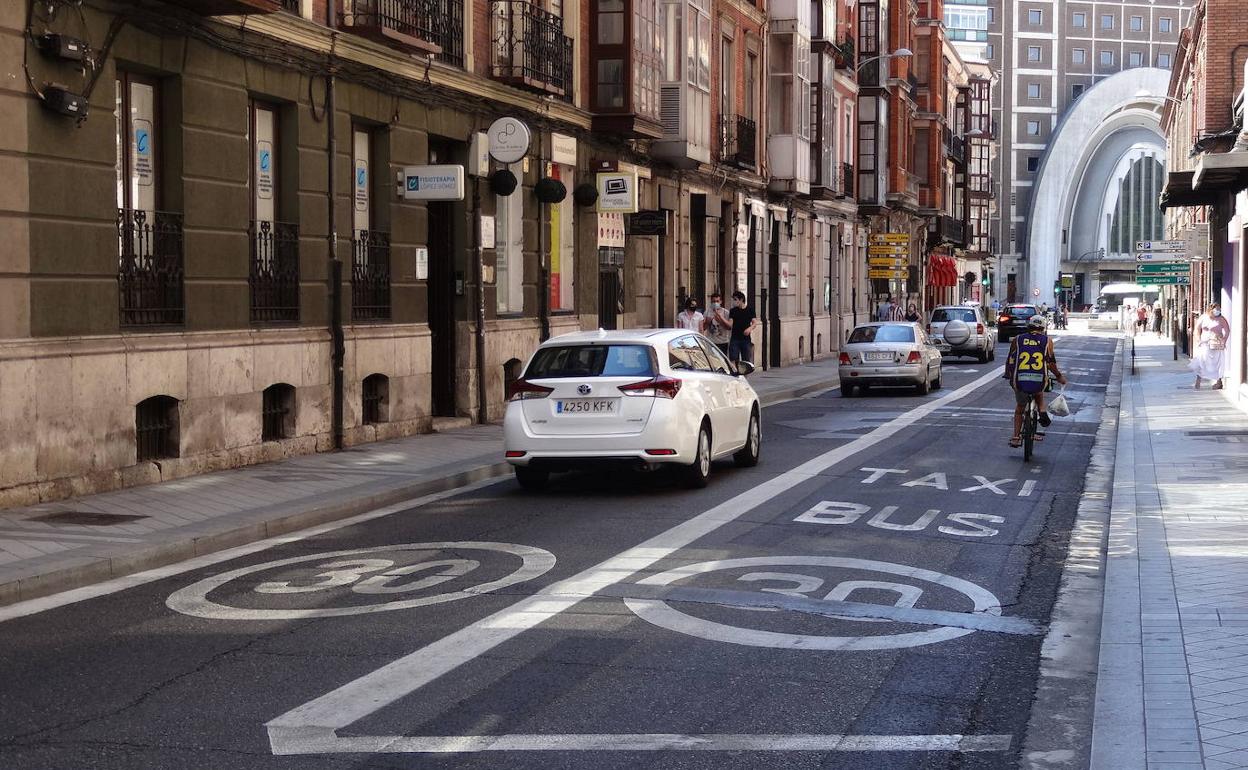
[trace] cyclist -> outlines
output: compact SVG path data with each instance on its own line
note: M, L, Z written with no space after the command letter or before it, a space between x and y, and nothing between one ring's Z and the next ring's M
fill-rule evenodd
M1050 386L1050 372L1062 385L1066 384L1067 380L1057 367L1052 341L1045 332L1046 325L1043 316L1036 314L1028 320L1028 330L1014 338L1006 361L1004 378L1009 380L1015 392L1016 402L1013 424L1013 433L1009 443L1012 448L1021 446L1021 432L1024 410L1029 401L1035 401L1039 413L1039 423L1047 428L1051 423L1051 418L1045 410L1044 393Z

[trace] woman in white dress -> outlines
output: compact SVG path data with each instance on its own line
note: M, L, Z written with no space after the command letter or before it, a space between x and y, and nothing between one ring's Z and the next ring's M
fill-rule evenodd
M1226 346L1230 330L1228 321L1221 315L1220 305L1213 303L1208 306L1206 313L1197 319L1195 330L1198 343L1189 367L1196 375L1195 388L1200 389L1202 379L1214 380L1213 389L1221 389L1226 370Z

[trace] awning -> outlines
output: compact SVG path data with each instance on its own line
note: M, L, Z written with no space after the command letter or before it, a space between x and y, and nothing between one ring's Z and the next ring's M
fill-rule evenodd
M1194 171L1172 171L1167 174L1166 184L1161 193L1159 201L1159 208L1163 210L1168 208L1210 205L1221 199L1225 195L1223 190L1203 189L1197 190L1193 188Z

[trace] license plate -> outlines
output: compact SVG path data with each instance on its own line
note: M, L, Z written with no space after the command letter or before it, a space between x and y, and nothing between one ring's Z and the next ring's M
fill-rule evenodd
M865 352L862 360L869 361L889 361L893 360L894 355L890 352Z
M615 414L618 399L574 399L556 401L556 412L560 414Z

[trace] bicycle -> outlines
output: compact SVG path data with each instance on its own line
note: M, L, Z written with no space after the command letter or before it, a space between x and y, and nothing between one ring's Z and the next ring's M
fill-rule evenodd
M1021 433L1025 463L1032 458L1035 438L1038 432L1039 412L1034 399L1029 399L1024 411Z

